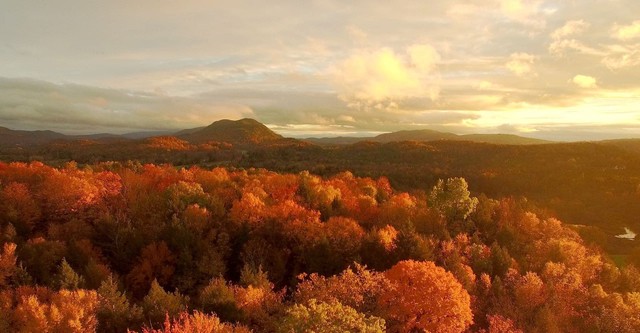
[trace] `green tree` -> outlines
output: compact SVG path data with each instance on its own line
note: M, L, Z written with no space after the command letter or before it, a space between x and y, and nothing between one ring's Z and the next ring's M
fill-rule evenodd
M200 304L203 310L208 313L213 312L217 314L222 320L229 321L236 321L241 319L241 312L238 308L235 297L233 288L222 278L214 278L209 283L202 291L200 294Z
M84 278L79 275L75 271L68 263L64 257L59 267L58 280L58 287L61 289L75 290L83 287L85 283Z
M142 305L147 318L152 323L162 323L166 314L172 317L177 315L182 311L186 310L188 301L188 297L180 294L177 291L172 293L167 292L160 286L158 282L154 279L151 285L151 287L148 293L143 300Z
M123 332L128 329L132 329L142 321L142 309L135 305L131 305L126 296L118 290L118 286L115 280L111 276L102 283L98 289L98 303L97 316L99 324L98 328L100 332Z
M476 208L479 200L475 197L471 197L466 180L460 177L446 179L446 181L441 179L432 189L428 197L428 202L430 206L436 209L447 218L448 221L452 221L465 220Z
M302 304L296 304L287 310L286 314L278 328L278 332L286 333L293 332L324 332L331 333L354 332L370 333L377 332L385 332L385 320L374 316L367 316L350 307L335 301L329 303L319 302L312 298L306 305Z

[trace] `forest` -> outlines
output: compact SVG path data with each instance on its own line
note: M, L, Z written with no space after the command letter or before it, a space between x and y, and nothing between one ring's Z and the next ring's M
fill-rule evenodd
M615 238L626 227L636 231L640 230L640 157L638 140L602 142L552 143L530 145L492 144L478 142L445 140L427 141L375 142L367 141L344 145L322 146L299 140L282 138L255 121L248 124L237 121L230 124L217 122L194 137L159 136L136 140L112 139L55 141L44 145L0 146L0 161L42 161L48 165L61 166L70 161L77 161L81 166L111 161L132 161L188 167L194 165L202 167L261 168L284 173L296 173L307 171L326 178L347 170L360 177L386 177L395 189L408 192L427 191L441 179L463 177L469 184L469 190L477 196L483 194L496 199L507 197L526 199L549 214L574 227L587 242L594 243L612 255L624 258L637 247L637 243Z
M66 163L56 167L37 162L0 162L0 332L417 332L636 332L640 324L640 251L631 251L626 265L616 265L596 243L584 240L577 229L564 224L548 211L521 196L472 195L473 180L444 176L418 190L396 189L387 177L359 177L348 171L321 176L307 171L276 172L258 168L178 166L135 162Z

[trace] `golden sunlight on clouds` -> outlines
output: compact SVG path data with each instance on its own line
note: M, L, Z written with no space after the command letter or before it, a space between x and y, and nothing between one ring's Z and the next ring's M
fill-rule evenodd
M578 34L580 34L589 28L590 24L582 20L573 20L565 23L565 25L560 28L556 29L551 35L554 40L558 40Z
M536 56L525 53L514 53L510 55L510 60L506 64L506 68L518 76L536 75L533 69L534 62L536 61Z
M98 128L122 133L135 123L136 129L201 126L221 118L249 115L262 122L308 131L316 125L338 131L363 132L445 127L452 132L497 132L510 127L513 133L552 130L575 123L608 124L613 134L635 126L640 137L639 111L640 71L640 0L447 0L430 2L421 0L347 2L334 0L300 2L276 1L266 9L252 1L136 0L134 5L125 7L121 1L106 2L61 0L43 7L32 1L4 1L0 17L0 115L4 125L19 129L49 129L52 119L60 119L59 129ZM51 89L67 99L54 98ZM171 119L184 120L173 125Z
M434 70L436 66L438 61L440 61L440 55L432 46L428 45L415 44L408 48L408 53L410 57L411 64L415 66L418 70L424 73L429 73Z
M630 68L637 67L640 63L640 45L622 46L624 45L615 45L610 47L608 54L602 59L602 63L608 68L612 70L617 70L625 68Z
M548 49L551 54L558 56L562 56L569 51L573 51L585 54L597 55L601 55L602 52L586 45L580 40L576 39L586 31L590 27L589 23L582 20L573 20L567 22L561 27L553 31L550 36L553 40Z
M596 88L597 86L597 82L596 78L590 76L582 75L577 75L573 77L572 82L578 86L582 88Z
M519 21L525 24L537 26L543 25L543 22L535 19L535 15L538 13L540 5L542 4L542 1L536 0L499 0L499 5L502 12L505 16L513 20Z
M340 97L352 107L359 108L391 109L397 107L397 102L412 97L427 97L433 100L438 97L439 89L435 82L436 76L434 71L440 58L439 53L432 47L428 45L413 45L407 48L406 54L399 54L388 48L383 48L373 51L358 51L339 64L335 70L336 83L341 91Z
M625 41L640 38L640 20L637 20L632 23L628 25L615 25L613 29L613 36L618 39Z
M500 128L507 124L512 128L522 132L526 127L526 132L531 133L542 131L551 131L555 129L569 129L573 127L593 127L636 128L640 127L640 119L637 114L636 105L640 105L640 89L631 89L622 91L600 90L595 90L592 94L571 106L559 107L522 103L514 106L510 109L503 111L486 112L476 111L477 117L464 120L465 126L472 128ZM577 75L578 80L573 80L578 86L582 84L589 88L596 87L596 80L592 77Z

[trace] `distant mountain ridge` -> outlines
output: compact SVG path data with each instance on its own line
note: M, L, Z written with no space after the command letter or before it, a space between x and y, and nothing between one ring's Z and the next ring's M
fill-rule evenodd
M520 145L543 144L552 143L552 141L531 138L508 134L476 134L458 135L453 133L436 131L434 130L422 129L424 130L405 130L394 132L381 134L374 137L349 137L327 138L308 138L303 140L320 145L336 145L351 144L364 141L370 141L384 143L407 141L438 141L442 140L461 141L466 141L495 144Z
M63 134L47 130L32 131L18 130L14 130L4 127L0 127L0 144L5 146L26 145L34 145L45 144L54 140L63 139L68 136Z
M297 141L293 139L286 139L254 119L246 118L238 120L231 120L225 119L214 122L208 126L182 130L177 132L165 131L134 132L120 135L107 133L103 133L83 135L67 135L49 130L39 131L14 130L0 126L0 146L31 146L44 145L59 141L90 140L104 141L125 140L140 140L148 138L164 136L173 136L193 144L212 142L225 142L237 145L255 145Z
M309 138L298 140L284 137L276 133L263 124L254 119L245 118L238 120L231 120L225 119L216 121L207 126L181 130L176 132L168 131L148 131L129 133L120 135L105 133L85 135L67 135L49 130L32 131L16 130L0 127L0 146L26 146L43 145L59 140L95 140L99 141L138 140L160 136L173 136L193 144L198 144L210 142L227 142L235 145L254 146L265 144L294 143L310 143L318 145L347 145L365 141L384 143L404 141L420 141L424 142L448 140L453 141L465 141L505 145L531 145L552 143L553 141L544 140L509 134L472 134L460 135L452 133L426 129L418 130L404 130L382 134L372 137L339 137ZM632 140L613 140L605 142L613 145L626 146L636 145L638 141ZM625 147L631 150L640 151L640 147Z

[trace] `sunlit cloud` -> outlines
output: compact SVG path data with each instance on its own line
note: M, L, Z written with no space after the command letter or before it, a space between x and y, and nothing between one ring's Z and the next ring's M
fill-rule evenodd
M539 27L543 26L545 23L542 19L538 18L539 11L542 1L534 0L499 0L499 5L502 12L505 16L511 19L522 23Z
M583 42L575 38L584 33L591 25L583 20L573 20L567 22L561 27L553 31L550 35L552 41L548 49L550 53L557 56L564 56L568 51L572 51L584 54L595 55L603 55L602 51L587 45Z
M524 53L514 53L510 55L509 60L506 64L506 68L516 75L519 76L527 76L531 75L535 76L535 72L533 66L537 58L536 56L530 54Z
M565 39L565 38L583 33L585 31L589 28L590 24L582 20L573 20L567 22L561 27L553 31L551 34L552 39L557 40Z
M615 45L610 48L609 53L602 59L602 63L608 68L613 70L617 70L631 67L635 67L640 65L640 44L636 44L631 46Z
M513 0L399 1L392 4L383 1L349 2L330 0L300 3L280 2L267 11L252 2L186 0L182 2L141 0L125 7L118 1L99 3L61 0L43 10L28 1L9 1L0 15L0 82L0 120L4 126L27 129L55 129L67 131L126 131L130 129L156 129L203 126L221 118L252 117L274 126L299 125L287 129L301 137L305 130L340 132L375 132L425 127L470 132L504 131L538 133L553 133L543 119L557 128L570 126L567 116L593 120L581 129L594 129L598 121L629 135L640 114L637 98L629 94L624 98L613 98L615 93L634 91L640 87L640 69L639 2L630 0L603 1ZM622 120L617 110L627 110Z
M619 25L617 24L613 27L612 32L613 37L621 40L626 41L634 39L640 39L640 20L637 20L627 25Z
M335 79L340 92L340 96L350 107L359 108L392 109L397 108L398 102L411 97L427 97L433 100L438 97L439 89L434 80L436 76L434 72L440 57L437 51L429 45L412 45L406 49L406 54L399 54L388 48L383 48L372 51L358 51L337 65L335 72Z
M596 88L597 86L597 82L596 78L590 76L582 75L577 75L573 77L571 81L576 85L582 88Z
M559 40L555 40L550 44L549 48L549 52L557 56L563 56L569 51L573 51L579 53L591 55L604 55L604 53L596 48L587 45L582 42L575 39L561 39Z

